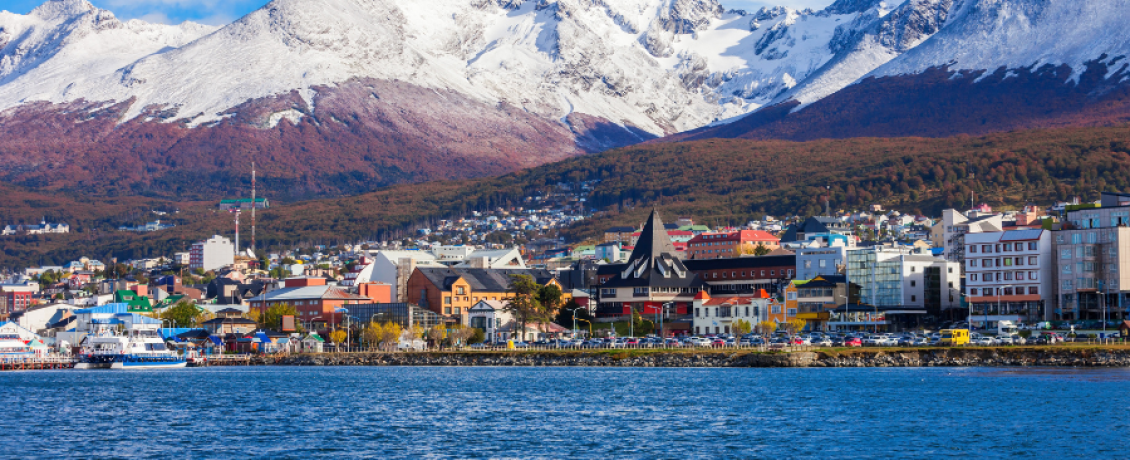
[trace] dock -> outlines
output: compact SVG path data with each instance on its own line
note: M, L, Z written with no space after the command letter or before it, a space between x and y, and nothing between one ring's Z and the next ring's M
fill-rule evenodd
M74 367L76 361L75 358L59 356L46 356L40 357L0 358L0 371L50 370L61 369L70 369Z
M188 362L188 367L201 367L224 366L247 366L251 364L252 355L248 354L243 354L239 355L209 355L202 357L191 358Z

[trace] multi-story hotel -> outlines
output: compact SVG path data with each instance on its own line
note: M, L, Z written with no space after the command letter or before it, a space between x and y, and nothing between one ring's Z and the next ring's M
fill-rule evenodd
M976 325L991 326L1002 320L1017 322L1043 321L1048 318L1056 303L1053 288L1055 263L1052 257L1052 232L1045 230L1016 230L1012 231L973 233L966 234L964 253L966 277L966 299L971 305L970 320Z

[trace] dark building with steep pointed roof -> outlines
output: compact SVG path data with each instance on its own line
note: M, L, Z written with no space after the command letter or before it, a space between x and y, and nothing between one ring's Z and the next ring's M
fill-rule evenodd
M683 315L687 313L695 295L704 288L705 284L698 275L688 270L678 255L657 212L653 209L626 264L617 264L617 272L600 286L597 316L611 316L628 315L634 311L641 314L657 314L665 304L673 304L668 313Z

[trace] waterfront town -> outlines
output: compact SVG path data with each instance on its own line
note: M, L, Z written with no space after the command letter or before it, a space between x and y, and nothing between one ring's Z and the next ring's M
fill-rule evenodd
M712 228L680 216L666 217L655 211L637 226L608 227L599 240L569 245L554 231L590 217L580 195L530 197L530 207L481 212L417 229L413 238L271 252L260 260L251 246L221 234L203 238L187 252L151 260L75 260L59 266L39 266L8 274L0 288L0 333L5 353L72 353L101 333L146 333L197 354L301 352L380 347L398 351L442 347L724 347L786 345L881 346L946 344L940 331L962 329L974 332L960 343L979 345L1045 344L1076 340L1121 340L1130 325L1130 230L1130 194L1103 193L1097 202L1056 203L1003 211L982 204L967 210L948 209L934 217L904 214L875 205L866 210L780 219L767 216L739 227ZM235 205L266 209L266 201Z

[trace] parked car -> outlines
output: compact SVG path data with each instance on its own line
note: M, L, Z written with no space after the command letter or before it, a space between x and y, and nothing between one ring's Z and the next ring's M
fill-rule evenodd
M822 337L812 341L811 344L815 346L830 347L834 346L833 342L830 338L826 337Z
M709 339L697 337L693 337L690 339L692 346L703 347L710 347L713 342Z
M849 337L844 340L844 346L849 347L859 347L863 346L862 338L857 337Z
M726 346L726 340L722 338L715 338L715 339L711 341L710 346L714 348L721 348Z
M978 346L992 346L996 345L996 342L992 337L983 336L972 340L971 344Z
M1011 336L1004 335L1006 336L999 336L994 339L997 345L1013 345L1014 342Z

